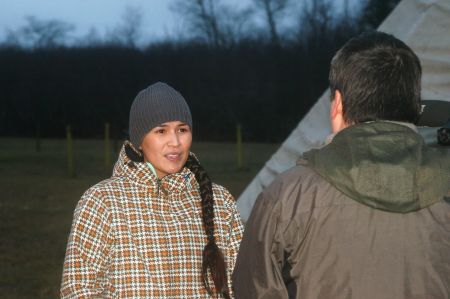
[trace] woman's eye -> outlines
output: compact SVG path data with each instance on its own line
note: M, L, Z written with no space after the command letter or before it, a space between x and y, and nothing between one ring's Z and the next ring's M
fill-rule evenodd
M179 128L179 132L181 133L185 133L189 131L189 129L187 128Z
M163 129L159 129L154 132L157 134L162 134L166 131Z

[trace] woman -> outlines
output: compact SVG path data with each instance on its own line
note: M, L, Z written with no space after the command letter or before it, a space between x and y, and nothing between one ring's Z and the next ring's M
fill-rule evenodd
M93 186L83 195L76 208L65 259L61 292L61 298L89 298L93 297L122 298L232 298L231 277L242 233L242 224L233 198L226 189L213 183L190 150L192 139L192 121L189 107L180 93L164 83L156 83L141 91L134 100L130 112L130 140L125 142L113 172L112 177Z

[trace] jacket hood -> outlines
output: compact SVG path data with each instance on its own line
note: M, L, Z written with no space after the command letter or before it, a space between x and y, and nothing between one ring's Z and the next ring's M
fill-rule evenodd
M198 185L194 175L188 168L184 167L177 173L167 175L160 179L152 171L145 162L137 162L132 160L127 154L126 147L128 143L125 142L120 151L118 159L114 167L112 177L127 177L132 183L146 185L155 189L162 187L166 191L182 190L187 187L191 188ZM189 153L195 157L193 158L197 159L193 153Z
M378 121L350 126L338 133L329 144L320 149L312 150L304 154L304 158L311 167L336 188L351 198L370 207L391 212L405 213L419 210L443 199L449 191L450 185L450 151L442 148L435 148L427 146L421 136L406 126L390 122Z

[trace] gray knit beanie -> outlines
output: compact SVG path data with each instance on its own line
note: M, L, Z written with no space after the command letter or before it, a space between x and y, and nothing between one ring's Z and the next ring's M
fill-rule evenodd
M192 128L192 119L189 107L181 94L167 84L160 82L151 85L138 93L131 106L129 120L129 133L130 141L137 150L140 147L144 136L153 128L163 123L173 121L180 121L186 123Z

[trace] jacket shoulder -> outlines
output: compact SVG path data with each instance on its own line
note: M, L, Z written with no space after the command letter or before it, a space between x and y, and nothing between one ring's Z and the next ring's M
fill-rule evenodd
M300 160L297 165L296 165L289 169L281 173L278 177L282 180L287 182L300 180L302 179L311 178L315 178L320 177L318 173L310 167L308 166L307 161L303 160Z
M79 202L79 204L86 201L90 201L95 202L99 204L107 206L111 205L112 200L115 196L116 191L122 189L121 184L125 179L122 177L112 177L107 179L103 180L88 188L83 194Z
M301 163L279 174L274 180L266 189L268 191L274 190L281 191L299 185L303 186L316 185L325 182L320 175L306 164Z
M311 212L313 209L333 203L337 203L333 198L338 195L333 187L311 168L303 164L299 164L278 175L272 183L266 188L262 192L257 199L258 205L262 206L264 210L271 210L280 216L283 221L289 221L290 218L298 214Z
M235 203L235 199L228 189L221 185L214 183L212 185L213 189L213 193L216 200L220 200L224 202L227 205L234 205Z

